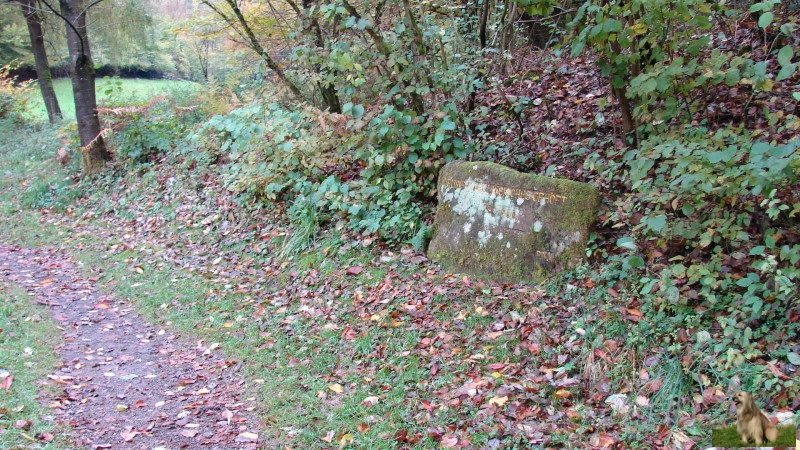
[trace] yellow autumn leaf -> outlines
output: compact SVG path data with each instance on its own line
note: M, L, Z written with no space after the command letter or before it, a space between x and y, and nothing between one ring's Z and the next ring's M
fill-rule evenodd
M329 389L338 394L342 394L344 392L344 388L341 384L335 383L328 386Z
M492 398L487 402L491 405L494 405L498 407L502 407L509 399L509 397L507 396L496 396Z
M631 33L632 31L634 35L642 35L646 33L647 31L647 27L645 23L639 22L630 27Z

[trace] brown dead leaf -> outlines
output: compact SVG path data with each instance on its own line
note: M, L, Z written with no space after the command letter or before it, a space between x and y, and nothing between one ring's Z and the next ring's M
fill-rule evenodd
M609 448L615 444L616 440L613 436L607 433L603 432L596 436L592 440L592 445L603 448Z
M181 435L184 437L191 438L195 437L199 432L199 430L195 429L185 429L181 431Z
M238 442L257 442L259 438L258 434L250 432L242 432L237 436L235 440Z
M335 433L334 431L328 431L325 436L320 438L323 441L328 443L332 443Z
M565 389L560 389L556 391L554 395L555 397L565 399L570 397L571 395L570 391L569 391Z
M452 435L443 435L439 445L443 448L456 448L458 445L458 439L456 436Z
M8 377L3 378L1 382L0 383L0 387L1 387L6 390L9 390L13 382L14 376L12 375L6 376Z
M345 270L348 275L357 275L363 272L364 268L361 266L353 266Z
M130 442L139 434L138 432L131 429L130 429L120 433L125 442Z
M377 403L378 403L379 399L379 397L375 396L369 396L363 399L362 403L367 406L372 406Z

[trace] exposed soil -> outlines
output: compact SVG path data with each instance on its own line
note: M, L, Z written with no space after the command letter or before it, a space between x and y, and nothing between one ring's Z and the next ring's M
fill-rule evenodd
M56 421L72 428L71 439L76 447L95 449L256 449L262 443L257 435L260 425L254 415L254 401L245 398L245 382L237 373L239 363L227 360L215 344L204 342L189 342L172 331L160 329L147 323L137 314L129 301L105 294L96 288L94 279L81 276L78 264L64 253L51 249L27 249L0 243L0 277L22 286L31 293L31 301L50 306L54 318L63 330L63 340L53 343L62 360L62 366L42 384L61 385L42 399L52 410Z

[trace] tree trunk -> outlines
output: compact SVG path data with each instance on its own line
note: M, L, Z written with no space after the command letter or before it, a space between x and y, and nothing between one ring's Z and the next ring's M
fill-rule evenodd
M66 22L66 33L71 65L71 75L77 123L80 139L84 175L92 175L100 171L111 156L106 147L102 136L97 109L95 86L95 72L90 50L86 24L86 13L83 0L60 0L61 13Z
M41 17L36 8L35 0L19 0L20 5L24 16L26 20L32 47L40 90L48 115L50 123L54 123L58 121L62 118L62 113L52 83L52 77L45 47L43 30L41 24Z

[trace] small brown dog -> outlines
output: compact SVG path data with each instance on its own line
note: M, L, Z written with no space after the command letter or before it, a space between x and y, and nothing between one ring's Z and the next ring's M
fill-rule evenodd
M747 392L739 392L734 395L733 401L736 406L737 412L737 431L741 435L743 442L747 443L749 439L753 439L756 445L760 445L765 437L767 441L775 441L778 436L778 431L776 427L759 409L755 403L751 394Z

